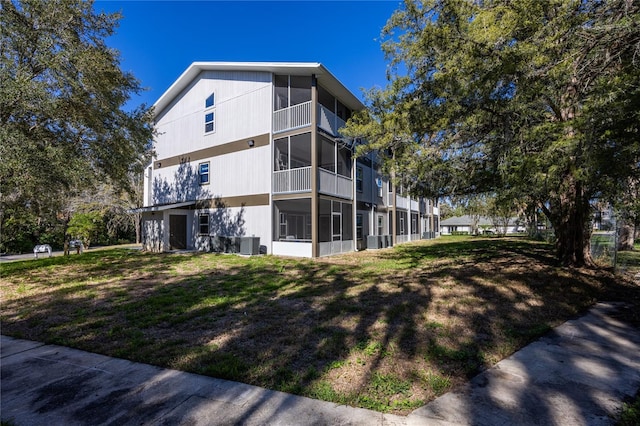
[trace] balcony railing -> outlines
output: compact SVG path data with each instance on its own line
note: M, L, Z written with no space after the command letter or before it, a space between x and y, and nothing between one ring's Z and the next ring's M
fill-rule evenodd
M275 133L311 125L311 108L312 102L309 101L304 103L275 111L273 117L273 128Z
M335 114L324 106L319 104L318 107L318 127L319 127L334 136L339 136L338 130L345 126L345 121L340 118Z
M409 198L401 196L397 194L395 194L395 202L396 208L407 209L409 208ZM394 194L389 192L388 197L388 205L391 206L393 205L394 198L393 200Z
M273 180L273 193L283 193L306 192L311 191L311 166L307 167L278 171L274 171Z
M308 101L297 105L275 111L273 115L273 132L277 133L311 125L311 110L312 102ZM322 105L318 104L318 110L317 115L318 127L324 130L334 136L339 136L338 130L345 125L345 121L339 117L334 113Z
M319 184L318 191L324 194L332 195L348 199L352 199L353 189L353 183L352 179L340 175L333 172L322 169L318 169Z

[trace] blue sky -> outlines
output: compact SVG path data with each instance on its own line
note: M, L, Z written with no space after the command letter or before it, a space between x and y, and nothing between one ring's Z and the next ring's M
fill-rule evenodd
M321 62L354 94L362 99L362 89L386 85L386 73L387 65L380 47L380 31L399 4L400 0L356 1L135 1L97 0L94 5L94 10L110 12L120 11L123 16L116 34L107 40L108 45L120 51L122 69L133 72L147 90L128 105L133 108L142 103L153 104L193 61L232 61Z

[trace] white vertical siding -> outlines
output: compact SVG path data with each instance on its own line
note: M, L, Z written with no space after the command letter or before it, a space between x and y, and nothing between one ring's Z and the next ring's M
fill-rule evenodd
M272 115L272 95L271 74L266 72L247 72L207 71L201 73L190 86L169 105L166 110L158 113L157 124L156 151L159 159L180 155L184 153L222 144L232 141L270 132ZM215 93L215 129L213 133L205 134L204 118L205 114L205 100L211 93Z
M250 149L224 155L211 158L210 175L210 192L223 197L270 193L271 189L271 145L262 147L255 147Z
M271 225L270 206L251 206L247 207L236 207L221 209L210 209L194 210L192 213L192 223L191 232L194 242L198 240L199 226L199 215L208 213L210 216L210 235L217 235L233 237L260 237L260 246L265 246L268 254L271 250Z
M169 166L154 170L151 185L153 191L152 204L164 204L221 197L239 196L270 193L271 180L271 146L262 146L218 156L205 158L191 162L173 166ZM209 173L210 184L206 185L199 185L198 166L200 162L210 162Z

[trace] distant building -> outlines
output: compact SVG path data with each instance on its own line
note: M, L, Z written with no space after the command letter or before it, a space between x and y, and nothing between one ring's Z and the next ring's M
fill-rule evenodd
M441 235L464 234L473 234L473 225L474 219L468 215L463 215L441 220L440 225L440 231ZM488 233L499 233L491 219L481 216L478 220L477 225L479 234ZM506 231L507 234L511 234L525 231L520 225L519 227L517 218L510 218Z

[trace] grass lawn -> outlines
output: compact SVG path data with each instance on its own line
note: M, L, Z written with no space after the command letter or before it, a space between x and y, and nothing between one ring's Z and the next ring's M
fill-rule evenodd
M634 305L625 315L640 324L640 287L624 276L601 271L556 268L551 245L517 238L450 237L398 246L392 249L360 252L316 260L262 256L250 257L199 253L185 254L152 254L123 249L89 252L82 255L0 264L2 334L64 345L133 360L228 379L325 400L403 415L467 380L560 323L584 311L597 300L624 300Z

